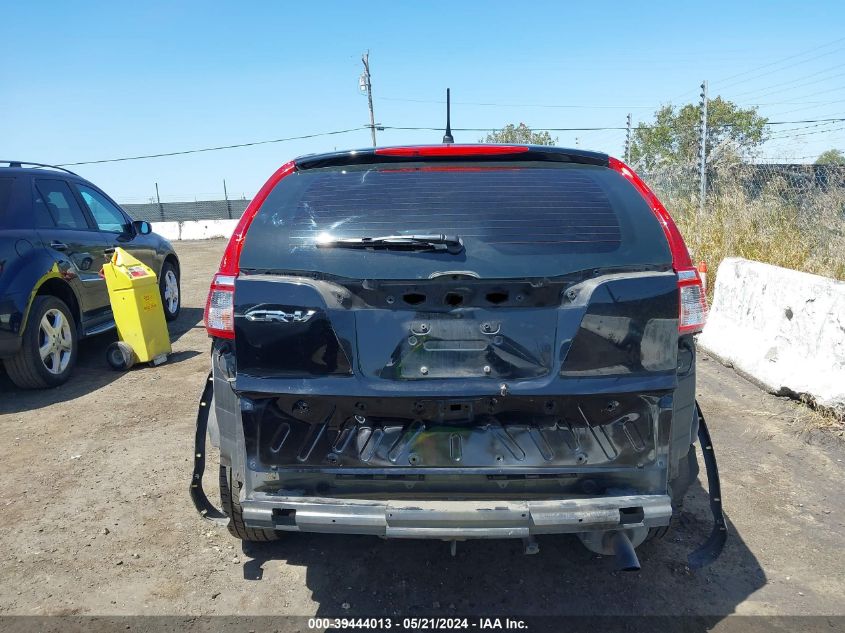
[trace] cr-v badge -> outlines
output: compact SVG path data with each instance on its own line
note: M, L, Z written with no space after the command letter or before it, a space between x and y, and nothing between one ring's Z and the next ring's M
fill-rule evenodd
M292 323L303 323L309 320L316 312L316 310L297 310L289 312L281 310L257 309L246 311L245 318L250 321L267 322Z

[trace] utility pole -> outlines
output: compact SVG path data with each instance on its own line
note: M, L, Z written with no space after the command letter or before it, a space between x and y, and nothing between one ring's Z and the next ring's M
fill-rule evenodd
M224 195L226 203L228 218L232 220L232 210L230 201L228 197L227 188L225 178L223 181Z
M163 206L160 199L158 183L156 181L155 185L156 193L156 197L159 209L161 219L162 223L165 219L165 216Z
M361 77L361 81L365 88L367 93L369 110L371 135L373 147L377 147L376 134L376 130L373 106L372 95L371 77L368 59L369 50L362 55L362 62L364 67L364 71Z
M625 145L624 150L625 162L630 164L631 137L631 132L632 118L631 113L627 114L626 133Z
M707 119L708 97L708 84L706 80L701 83L700 122L699 164L700 178L700 215L704 214L706 196L707 180L706 167L707 169L707 157L706 153L707 141Z

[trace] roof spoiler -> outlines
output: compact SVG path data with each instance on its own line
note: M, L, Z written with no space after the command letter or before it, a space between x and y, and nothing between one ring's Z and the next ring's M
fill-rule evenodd
M464 144L449 144L445 145L421 145L375 148L308 155L295 159L296 169L303 170L327 167L337 167L372 164L419 162L524 162L530 161L576 163L608 167L608 155L596 152L548 146L528 145Z

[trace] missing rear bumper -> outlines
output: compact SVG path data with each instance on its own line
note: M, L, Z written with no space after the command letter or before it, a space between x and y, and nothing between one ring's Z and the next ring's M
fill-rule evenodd
M466 539L471 538L526 538L536 534L573 533L669 525L672 513L670 498L666 495L638 495L558 500L520 501L438 501L388 502L342 499L292 498L280 499L258 494L255 498L242 502L244 522L250 527L294 531L375 535L390 538Z

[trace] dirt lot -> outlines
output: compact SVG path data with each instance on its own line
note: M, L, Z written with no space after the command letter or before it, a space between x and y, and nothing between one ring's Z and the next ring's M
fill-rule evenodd
M166 365L119 374L107 369L103 354L112 334L85 342L76 374L67 385L52 391L20 392L0 373L0 455L5 481L0 494L0 614L314 614L327 615L572 614L845 614L843 451L841 441L826 434L808 435L795 417L799 405L767 395L710 359L700 361L699 398L712 432L722 473L724 501L732 531L724 556L708 570L691 574L684 565L686 555L708 532L705 492L697 485L681 526L667 540L646 544L638 550L644 569L638 574L611 572L610 561L590 554L572 537L544 537L537 556L523 556L519 541L479 541L459 544L456 558L450 558L447 543L386 541L371 537L291 535L278 544L245 549L226 532L199 518L188 498L196 401L207 371L208 340L199 322L208 282L223 249L223 241L179 244L183 267L184 310L173 331L175 355ZM214 463L208 491L216 496Z

